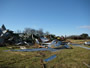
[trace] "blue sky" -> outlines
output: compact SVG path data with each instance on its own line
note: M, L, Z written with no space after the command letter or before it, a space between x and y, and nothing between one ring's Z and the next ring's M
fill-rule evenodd
M84 33L88 33L90 36L90 0L0 0L0 27L2 24L6 24L4 25L9 29L16 31L19 29L20 30L25 30L23 29L27 27L37 29L43 28L42 29L45 31L43 32L48 31L53 34L58 35L78 35Z

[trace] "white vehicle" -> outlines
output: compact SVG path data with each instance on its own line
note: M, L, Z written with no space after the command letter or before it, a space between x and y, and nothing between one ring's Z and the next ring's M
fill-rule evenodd
M89 42L85 42L84 45L90 45L90 40Z

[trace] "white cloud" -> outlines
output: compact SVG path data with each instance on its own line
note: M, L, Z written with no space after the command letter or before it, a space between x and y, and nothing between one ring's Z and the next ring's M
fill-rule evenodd
M81 26L78 28L89 29L90 29L90 25L85 25L87 26Z

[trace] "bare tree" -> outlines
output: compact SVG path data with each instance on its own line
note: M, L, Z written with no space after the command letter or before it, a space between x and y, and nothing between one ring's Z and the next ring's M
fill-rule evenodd
M39 29L38 32L39 36L43 36L43 33L44 35L43 29Z
M28 35L31 35L31 28L25 28L23 32L24 33Z
M37 35L38 33L39 36L43 36L44 34L43 29L36 30L34 29L29 28L25 28L23 32L24 33L28 35L32 35L31 34Z
M31 29L31 34L37 35L36 34L36 30L35 29Z
M49 35L49 33L50 32L46 31L45 35Z
M16 32L17 33L22 33L22 31L18 29Z

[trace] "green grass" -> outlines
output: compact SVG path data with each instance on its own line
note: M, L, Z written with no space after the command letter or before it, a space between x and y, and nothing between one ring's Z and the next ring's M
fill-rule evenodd
M0 47L0 68L42 68L42 65L41 60L42 60L51 56L52 55L56 54L57 56L56 58L48 62L45 62L46 66L46 68L88 68L87 66L82 63L84 62L90 66L90 50L87 50L83 48L71 46L74 48L72 49L65 49L58 51L54 52L44 51L30 52L14 52L8 51L10 52L5 52L3 51L9 49L5 47Z
M86 42L90 41L90 39L81 40L77 40L69 39L67 40L70 41L75 44L81 44L83 46L90 48L90 45L84 45L84 42Z
M54 61L52 61L49 63L50 65L47 66L50 66L49 68L51 67L54 68L55 67L55 68L59 68L60 66L61 68L88 68L84 65L83 62L87 63L88 64L90 65L90 58L89 57L90 57L90 51L79 47L73 47L74 49L65 49L65 50L61 50L61 51L55 53L57 54L57 58L56 59L54 59ZM51 66L50 65L51 65Z
M84 44L84 42L86 42L90 41L90 39L80 40L78 40L68 39L66 40L73 42L71 43L80 44Z

